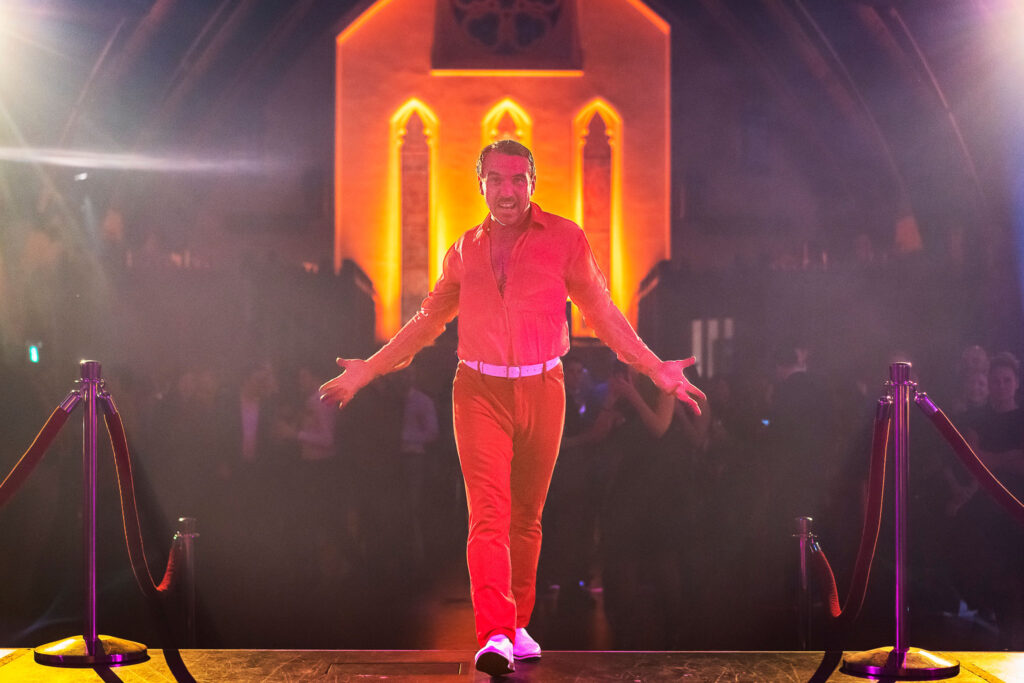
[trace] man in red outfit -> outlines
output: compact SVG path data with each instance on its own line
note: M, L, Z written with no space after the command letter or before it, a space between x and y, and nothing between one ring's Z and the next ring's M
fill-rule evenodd
M456 315L460 315L458 353L460 361L453 384L454 431L466 487L469 516L467 555L478 641L477 668L493 676L513 672L515 659L539 659L542 650L526 631L535 601L535 579L541 541L541 514L558 451L564 416L564 386L560 358L569 350L569 332L565 312L566 297L571 298L601 338L624 361L650 377L662 391L675 395L699 413L695 398L705 396L683 376L695 359L663 362L648 349L613 302L582 230L570 221L546 212L530 201L537 176L532 153L517 141L503 140L485 147L477 161L478 182L490 213L480 225L464 233L447 251L441 275L418 312L387 344L367 360L337 359L344 372L321 387L321 398L345 406L358 390L378 376L406 366L420 349L434 340Z

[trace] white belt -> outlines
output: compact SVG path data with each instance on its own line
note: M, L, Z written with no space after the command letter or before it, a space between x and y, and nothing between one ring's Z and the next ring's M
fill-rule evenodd
M538 375L557 366L560 362L560 358L556 357L546 362L532 365L512 366L508 366L494 365L478 361L461 361L468 367L486 375L511 379Z

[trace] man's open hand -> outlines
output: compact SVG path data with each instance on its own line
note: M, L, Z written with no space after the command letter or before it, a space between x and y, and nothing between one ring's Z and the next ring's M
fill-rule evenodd
M695 356L684 360L664 361L652 378L659 389L669 394L673 394L681 401L687 404L696 415L700 415L701 411L696 399L707 400L706 395L694 385L688 381L684 375L684 370L696 362Z
M338 404L339 409L343 408L354 397L356 393L373 379L375 375L364 360L358 359L347 359L337 358L337 365L344 369L341 374L325 383L319 388L320 400L333 402Z

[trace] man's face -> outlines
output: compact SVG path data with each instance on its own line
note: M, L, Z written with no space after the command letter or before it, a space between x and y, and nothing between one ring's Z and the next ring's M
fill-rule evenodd
M995 405L1007 405L1013 402L1018 388L1018 382L1016 374L1013 369L1003 366L995 366L990 371L988 379L990 402Z
M965 379L965 393L967 401L971 405L979 406L984 405L988 398L989 391L988 386L988 378L987 374L980 372L974 372Z
M480 190L486 201L492 217L503 225L514 225L521 220L530 206L530 201L534 188L534 182L530 174L529 163L525 157L491 152L485 157L482 167L482 175L479 179Z

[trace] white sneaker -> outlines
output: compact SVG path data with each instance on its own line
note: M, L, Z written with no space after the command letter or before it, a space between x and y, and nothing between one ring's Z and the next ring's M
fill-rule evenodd
M514 656L512 643L505 635L497 635L491 637L484 646L477 653L475 657L475 668L491 676L500 676L514 672Z
M515 634L514 655L514 659L519 660L540 659L542 651L540 645L532 638L525 628L517 628Z

